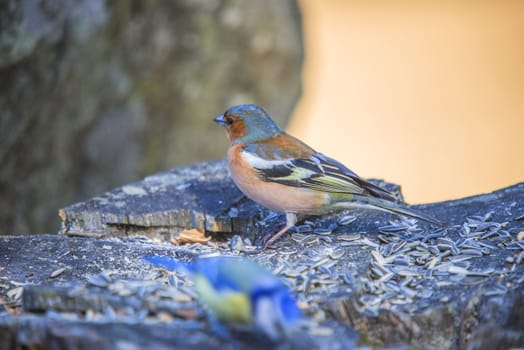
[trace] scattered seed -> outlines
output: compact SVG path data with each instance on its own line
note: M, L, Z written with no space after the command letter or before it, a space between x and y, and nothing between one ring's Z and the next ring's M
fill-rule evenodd
M344 234L338 235L336 239L340 241L353 241L357 240L361 238L361 235L358 233L354 234Z
M387 282L391 280L395 275L393 272L388 272L386 273L382 276L381 276L379 280L382 282Z
M328 261L329 263L329 258L325 258L323 259L322 259L316 262L312 265L311 266L312 269L316 268L327 263Z
M324 228L318 228L313 230L313 233L319 235L330 235L332 232L332 230Z
M421 298L429 298L433 295L433 291L432 290L428 288L424 288L418 292L417 296Z
M398 275L404 277L416 277L420 276L420 274L419 272L401 268L393 267L392 270Z
M23 291L23 287L17 287L7 291L6 294L8 298L15 301L18 300L22 297Z
M331 259L337 260L344 256L345 252L344 250L340 249L335 249L328 254Z
M67 267L64 267L60 268L56 270L55 270L50 274L50 278L55 278L57 277L67 270Z
M88 284L98 287L102 288L107 287L112 280L107 271L91 276L87 279Z
M337 221L337 222L339 225L344 226L348 225L356 220L356 216L352 215L344 215L340 217L339 217Z
M504 285L498 284L496 284L490 289L484 292L484 295L487 296L505 295L507 293L507 289Z
M455 274L459 274L471 276L478 276L482 277L485 276L489 276L494 273L494 269L490 268L487 269L483 271L472 271L462 267L454 265L451 265L448 270L451 273Z
M303 224L303 225L296 226L298 233L311 233L313 230L312 226L307 224Z
M385 233L397 232L402 231L409 229L409 226L400 224L401 225L397 224L398 225L388 225L380 227L379 226L379 231Z
M375 248L378 248L379 246L380 245L376 243L372 241L371 241L366 237L365 237L361 239L360 242L361 243L368 246Z
M299 241L300 244L305 245L309 245L318 244L319 240L319 239L317 236L313 235L306 235L304 238Z
M413 298L417 295L417 291L414 290L410 288L406 287L400 287L400 292L409 298Z
M461 251L461 255L464 256L470 256L479 257L483 255L482 251L477 249L462 249Z
M375 260L379 265L385 265L385 262L383 257L377 250L373 250L372 249L371 254Z

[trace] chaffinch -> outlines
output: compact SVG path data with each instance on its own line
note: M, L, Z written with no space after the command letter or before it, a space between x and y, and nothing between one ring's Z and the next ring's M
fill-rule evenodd
M230 108L224 114L215 117L214 121L226 129L231 144L227 155L230 174L237 187L249 198L267 208L286 213L286 226L275 234L263 245L262 249L266 248L297 223L297 214L319 215L345 209L360 208L377 209L423 220L436 225L443 225L440 221L418 211L400 206L393 195L387 191L363 179L339 162L316 151L300 140L282 131L263 108L252 104L242 104Z
M250 323L254 325L273 341L286 336L298 327L303 319L295 300L287 286L277 277L251 260L238 257L216 257L198 258L194 262L187 264L173 258L162 256L144 256L145 260L154 265L169 269L188 273L194 282L199 295L204 303L219 320L231 323Z

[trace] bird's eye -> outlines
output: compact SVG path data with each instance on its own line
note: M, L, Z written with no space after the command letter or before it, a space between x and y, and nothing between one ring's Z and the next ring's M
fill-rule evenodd
M233 118L229 117L227 117L226 116L225 121L227 125L232 125L234 121Z

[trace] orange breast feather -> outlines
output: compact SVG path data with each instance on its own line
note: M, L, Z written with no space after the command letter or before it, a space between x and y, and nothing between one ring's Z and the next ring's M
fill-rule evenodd
M288 212L310 214L319 214L329 201L329 196L327 193L316 191L306 188L288 186L273 182L264 181L257 173L256 169L249 165L242 153L242 144L231 146L228 152L228 161L231 174L233 180L239 189L249 198L263 206L273 210Z

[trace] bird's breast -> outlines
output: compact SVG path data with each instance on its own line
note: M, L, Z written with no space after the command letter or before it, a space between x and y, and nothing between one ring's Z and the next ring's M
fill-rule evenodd
M329 194L324 192L316 191L308 188L285 185L280 183L270 181L266 181L259 176L256 169L249 163L248 158L243 152L241 145L233 145L228 152L228 163L232 179L240 190L249 198L261 205L267 208L278 211L308 214L319 214L325 212L325 208L329 201Z

